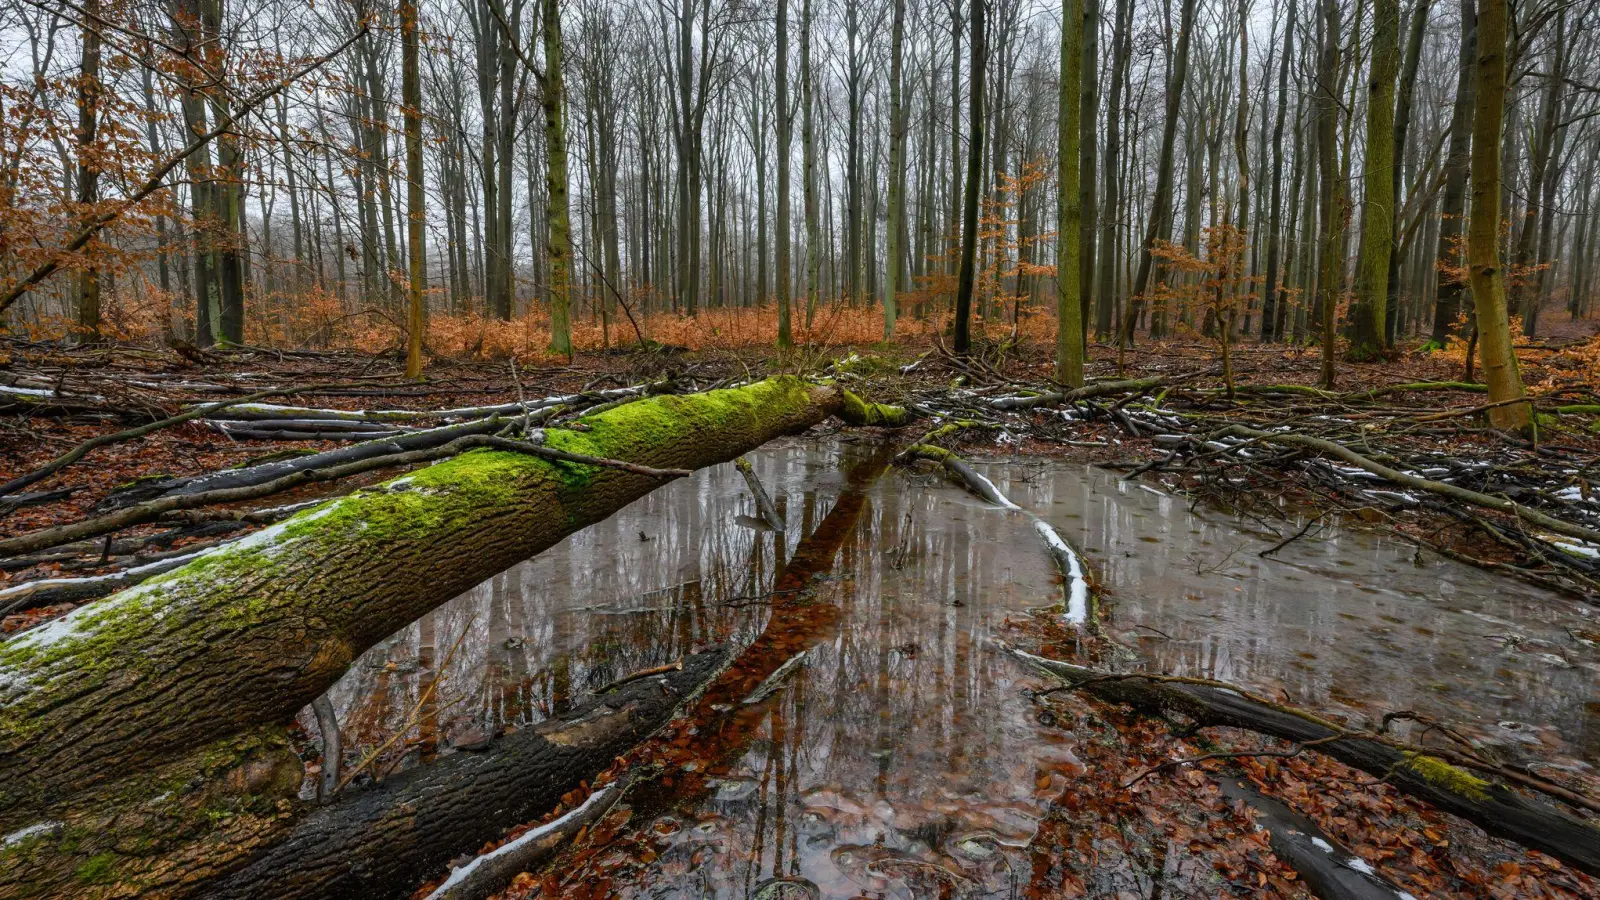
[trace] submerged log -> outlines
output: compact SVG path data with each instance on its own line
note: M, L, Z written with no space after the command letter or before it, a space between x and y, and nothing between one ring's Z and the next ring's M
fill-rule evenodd
M1238 779L1226 778L1220 784L1222 794L1231 801L1241 802L1254 811L1256 828L1267 832L1273 853L1295 870L1312 894L1323 900L1399 900L1409 896L1379 875L1372 866L1324 832L1314 823L1279 801L1261 794L1248 784Z
M43 808L89 789L109 790L111 780L151 770L179 755L262 725L284 722L326 690L362 651L455 595L615 511L658 486L659 480L611 468L554 461L515 452L480 449L318 506L165 574L0 645L0 830L29 825ZM554 449L663 467L697 468L729 460L782 434L800 430L843 408L843 391L782 376L733 390L646 399L582 420L586 430L549 430L545 444Z
M1219 685L1141 675L1109 673L1012 650L1019 659L1104 701L1127 704L1143 712L1161 715L1178 714L1192 721L1196 727L1234 727L1294 742L1383 780L1400 791L1471 822L1488 833L1546 853L1590 875L1600 877L1600 827L1548 803L1519 794L1486 773L1473 773L1432 755L1405 750L1335 726L1306 713L1270 704Z
M279 900L342 897L378 898L407 896L454 857L500 837L510 829L555 808L561 797L604 770L615 758L648 737L695 697L726 667L732 653L720 648L686 657L681 669L632 682L565 715L497 739L486 752L459 752L319 808L300 819L288 836L251 860L243 869L204 889L207 898L273 898Z

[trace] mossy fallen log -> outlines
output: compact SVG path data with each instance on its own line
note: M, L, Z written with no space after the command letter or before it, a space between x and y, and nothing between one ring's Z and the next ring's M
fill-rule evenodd
M332 684L362 651L448 599L651 491L659 480L615 469L553 461L515 452L480 449L324 504L0 645L0 830L28 827L47 807L123 776L155 769L173 758L262 725L285 722ZM550 429L545 444L555 449L655 466L693 469L732 459L782 434L801 430L844 408L842 390L781 376L737 389L646 399L580 420L582 430Z
M1435 756L1409 751L1341 730L1310 715L1272 705L1220 686L1101 671L1013 650L1018 659L1106 702L1126 704L1148 714L1183 716L1197 727L1225 726L1248 730L1300 744L1383 780L1400 791L1471 822L1488 833L1546 853L1590 875L1600 876L1600 827L1551 804L1519 794L1487 773L1467 771Z

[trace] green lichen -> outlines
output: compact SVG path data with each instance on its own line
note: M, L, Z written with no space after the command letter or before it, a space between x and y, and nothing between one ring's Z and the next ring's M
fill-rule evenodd
M1435 757L1412 752L1406 754L1405 767L1436 787L1479 801L1487 800L1492 786L1490 782Z
M116 855L109 852L102 852L91 857L75 869L74 876L81 883L94 885L109 884L115 880L115 870Z
M842 393L843 401L839 416L850 424L860 426L899 427L909 424L914 420L914 416L905 408L884 404L868 402L846 389Z

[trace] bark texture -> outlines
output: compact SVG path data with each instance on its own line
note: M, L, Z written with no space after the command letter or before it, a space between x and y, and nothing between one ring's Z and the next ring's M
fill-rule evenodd
M316 507L135 588L87 606L0 646L0 829L30 825L35 811L117 777L152 770L179 754L260 725L284 721L324 691L363 650L439 604L651 491L659 480L614 469L557 462L514 452L486 450L466 454ZM545 444L556 449L666 467L697 468L725 461L842 409L842 391L792 378L774 378L738 389L638 401L582 420L587 430L550 429Z

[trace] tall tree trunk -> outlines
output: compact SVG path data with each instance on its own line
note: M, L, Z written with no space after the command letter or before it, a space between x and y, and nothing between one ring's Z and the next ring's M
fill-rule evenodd
M1083 96L1082 88L1085 36L1085 0L1065 0L1062 12L1063 20L1060 47L1060 81L1058 99L1057 249L1056 283L1057 291L1057 344L1055 380L1070 388L1081 387L1084 381L1083 298L1082 292L1083 246L1081 241L1083 209L1080 187Z
M1435 256L1439 275L1435 297L1432 342L1442 347L1455 328L1461 313L1461 296L1466 286L1465 279L1457 275L1462 255L1467 186L1470 170L1476 83L1477 23L1475 0L1460 0L1460 38L1457 86L1452 111L1441 201L1441 220Z
M1320 384L1325 389L1333 389L1336 380L1335 353L1337 342L1336 311L1344 256L1342 237L1346 209L1339 168L1337 136L1339 101L1339 46L1341 39L1339 0L1324 0L1317 82L1318 119L1317 123L1320 203L1319 228L1321 239L1318 276L1319 314L1321 333L1321 363Z
M1401 159L1414 160L1415 148L1410 140L1415 89L1422 48L1432 0L1418 0L1414 8L1403 61L1397 86L1394 164L1392 168L1392 188L1396 211L1391 218L1391 250L1388 269L1385 332L1385 345L1392 348L1398 339L1400 294L1400 267L1402 260L1400 211L1408 205L1401 202L1402 170L1400 164ZM1412 174L1410 190L1414 193L1420 188ZM1414 172L1415 162L1407 163Z
M883 337L886 342L893 339L898 308L897 299L898 291L903 287L905 246L903 240L906 215L906 149L908 132L907 97L903 82L904 33L906 0L892 0L893 8L890 59L890 145L887 252L883 292L884 325Z
M570 326L572 241L570 222L568 162L566 139L566 105L561 24L558 0L541 0L545 68L541 96L545 132L547 203L547 287L551 313L551 351L572 357L572 343Z
M791 266L790 177L792 118L788 92L789 80L788 45L788 0L777 0L775 81L777 158L776 237L776 293L778 309L777 349L786 350L793 346L791 315Z
M1080 346L1086 343L1088 311L1095 302L1095 269L1097 246L1097 181L1099 82L1098 74L1100 55L1098 49L1101 12L1099 0L1081 0L1082 13L1080 62L1079 181L1080 234L1079 271Z
M1356 309L1352 312L1351 357L1362 361L1377 358L1385 352L1389 268L1393 240L1396 193L1395 86L1398 64L1399 0L1374 0L1374 33L1369 72L1366 135L1362 169L1364 190L1356 287Z
M817 168L818 160L815 118L814 75L811 56L813 21L812 0L803 0L801 36L803 177L804 205L807 239L807 295L805 315L805 328L811 329L817 308L820 290L821 234Z
M1101 217L1096 298L1096 335L1102 339L1108 338L1114 326L1115 300L1117 225L1123 213L1120 193L1121 121L1124 85L1127 75L1130 53L1128 33L1132 11L1132 0L1116 0L1116 16L1112 39L1113 46L1112 73L1107 105L1107 130L1104 173L1104 211Z
M965 193L963 198L961 259L956 300L953 343L955 353L964 356L971 351L970 321L975 281L979 196L981 191L984 120L983 89L986 68L984 24L986 0L971 0L971 49L969 103L969 129Z
M1544 282L1544 270L1532 271L1549 263L1547 248L1549 243L1544 234L1546 227L1553 224L1553 216L1546 215L1554 201L1554 192L1559 176L1558 134L1564 130L1561 124L1562 90L1566 75L1565 7L1556 16L1548 70L1541 100L1538 130L1535 136L1529 180L1526 189L1527 207L1514 258L1517 280L1510 285L1509 309L1521 316L1524 336L1533 337L1537 329L1539 285Z
M1500 198L1502 187L1500 144L1506 102L1509 0L1482 0L1479 7L1471 176L1472 198L1468 238L1468 259L1479 337L1478 344L1483 376L1489 388L1489 404L1488 416L1495 428L1524 431L1532 425L1530 404L1511 402L1526 396L1513 350L1507 310L1505 275L1499 251Z
M423 334L425 326L424 294L426 290L424 237L425 219L422 144L422 98L420 68L420 32L416 0L400 0L400 15L403 47L402 84L407 172L408 292L406 378L421 380Z
M1176 132L1187 75L1189 52L1195 16L1196 0L1182 0L1182 8L1172 71L1167 86L1165 115L1155 189L1151 200L1152 206L1146 234L1140 250L1139 264L1131 289L1119 339L1119 353L1132 348L1134 332L1149 284L1153 262L1153 252L1156 242L1167 236L1163 231L1171 214L1173 170Z
M101 42L99 31L101 0L86 0L81 35L82 42L79 80L77 92L78 124L76 137L77 153L77 201L82 219L94 217L93 206L99 201L99 174L103 162L97 158L98 120L102 89L100 78ZM78 273L75 310L78 340L87 343L99 342L100 337L101 313L101 282L99 268L92 260L94 248L85 248L91 262Z
M1291 2L1288 6L1288 15L1279 71L1277 105L1272 142L1272 170L1269 207L1270 211L1270 222L1267 227L1267 252L1260 338L1265 342L1281 340L1279 305L1283 302L1279 279L1282 233L1282 187L1284 156L1283 140L1287 111L1290 63L1294 55L1295 30L1299 3Z

